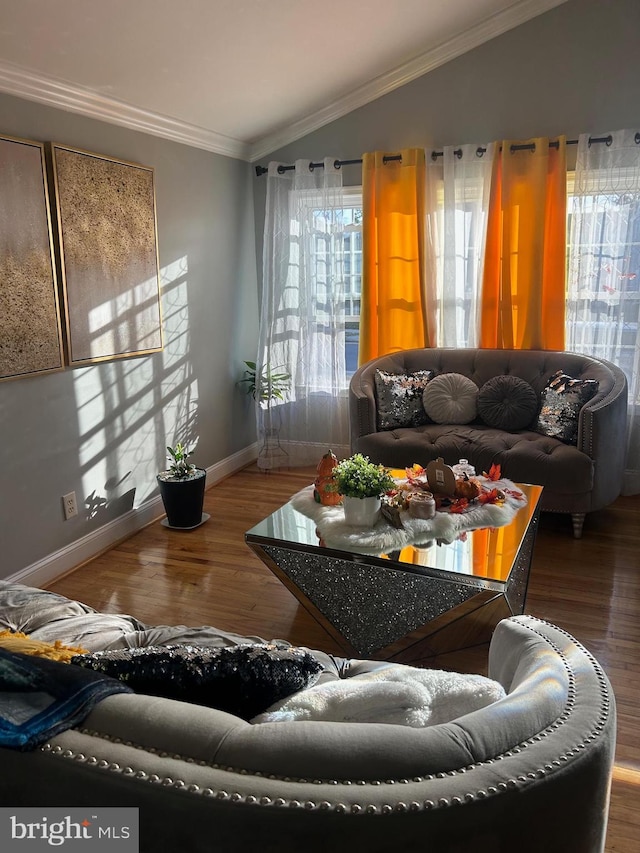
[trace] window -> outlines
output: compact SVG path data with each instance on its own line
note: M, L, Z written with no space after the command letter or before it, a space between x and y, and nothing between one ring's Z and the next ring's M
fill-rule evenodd
M317 288L317 298L331 304L338 300L336 311L344 311L345 325L345 363L347 380L355 372L358 362L359 325L362 276L362 191L360 187L344 187L340 193L341 207L328 211L321 206L321 200L312 194L307 197L308 217L315 238L311 241L311 261Z
M615 360L629 376L634 372L640 317L640 200L637 195L611 192L605 185L593 188L589 196L577 196L574 191L573 173L568 173L567 245L567 347ZM362 187L345 187L339 193L340 205L328 211L317 193L305 193L301 199L312 234L311 249L312 276L316 287L316 298L326 309L323 316L344 312L346 380L357 370L362 277ZM477 279L482 249L478 240L483 236L482 183L468 179L456 189L455 219L447 224L455 229L456 241L451 253L449 275L439 282L439 325L441 345L467 345L476 319L476 300L481 282ZM438 239L435 247L439 263L443 263L443 184L437 185ZM583 220L579 232L573 228L574 215L579 208Z
M437 337L438 346L447 347L474 347L478 345L479 330L478 315L479 302L482 285L482 271L490 186L493 157L490 151L486 157L478 157L476 146L463 146L458 153L446 148L442 158L432 159L427 168L427 267L429 276L435 276Z
M568 177L568 199L567 340L570 348L613 361L631 378L638 369L637 360L640 313L640 196L623 188L616 191L595 176L587 192L576 194L572 173Z

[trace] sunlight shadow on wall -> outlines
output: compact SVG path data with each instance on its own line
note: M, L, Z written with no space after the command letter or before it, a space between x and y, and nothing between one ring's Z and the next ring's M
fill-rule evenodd
M79 508L93 527L103 524L150 498L157 490L155 475L166 466L166 445L181 441L193 445L196 438L198 390L192 367L188 296L188 260L184 257L161 269L161 283L165 348L161 353L100 363L73 371L80 442L78 453L83 495L78 497ZM141 316L147 309L144 285L134 289L126 304L115 306L103 305L92 319L92 334L96 340L117 333L117 325L123 313L140 312Z
M105 353L140 352L151 349L157 349L158 343L157 325L158 321L157 294L157 286L155 277L137 285L92 309L89 313L87 321L90 340L91 358L98 358Z

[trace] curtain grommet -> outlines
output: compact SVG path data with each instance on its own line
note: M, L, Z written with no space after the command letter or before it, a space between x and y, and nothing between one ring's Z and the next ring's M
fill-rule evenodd
M475 153L477 158L481 158L483 157L486 150L480 146L478 146Z
M457 159L461 160L463 156L463 152L461 148L459 148L454 150L454 152L453 152Z
M283 175L285 171L284 167L281 163L277 168L277 170L278 174Z
M640 132L636 132L634 138L635 144L640 144Z
M342 165L341 161L337 159L334 162L333 166L335 167L333 168L337 170L341 169Z
M607 137L589 137L588 144L589 149L594 143L604 143L608 147L612 146L613 138L610 133Z

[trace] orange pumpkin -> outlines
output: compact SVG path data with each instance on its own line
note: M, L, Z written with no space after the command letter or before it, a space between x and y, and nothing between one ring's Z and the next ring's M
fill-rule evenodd
M457 479L455 485L455 490L454 494L456 498L464 498L471 502L480 495L481 490L480 486L476 480L470 479L465 475L465 477L461 479Z
M342 498L337 489L337 485L333 474L333 470L338 463L337 458L330 449L321 459L317 467L317 474L314 484L314 498L317 503L328 506L334 506L341 503Z

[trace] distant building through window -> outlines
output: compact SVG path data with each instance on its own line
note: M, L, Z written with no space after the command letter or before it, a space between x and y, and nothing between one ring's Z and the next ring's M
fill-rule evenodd
M592 356L613 361L622 368L630 380L638 371L640 304L640 199L636 193L613 190L604 175L600 187L596 176L588 194L580 195L574 192L573 172L568 175L567 256L567 340L569 346ZM574 227L574 216L580 216L580 228Z
M568 276L567 339L576 347L597 357L611 358L612 350L616 355L615 360L629 376L636 370L638 329L640 321L640 200L613 193L604 188L592 196L592 225L584 228L581 235L589 234L589 242L571 246L573 212L577 202L574 194L573 173L568 173L567 237ZM332 304L338 296L343 302L345 317L345 356L347 381L357 368L362 279L362 187L344 187L340 193L341 206L330 211L323 209L317 196L309 196L307 203L314 234L312 242L312 261L319 300ZM467 324L476 298L468 273L472 260L481 247L466 244L463 238L464 252L460 272L464 294L442 293L444 302L454 300ZM456 223L462 234L471 233L467 205L461 205Z
M310 211L314 232L312 244L312 261L318 297L330 305L338 293L343 301L345 317L345 360L347 381L357 369L362 276L362 191L360 187L344 187L341 193L341 207L326 211L310 198Z

